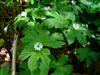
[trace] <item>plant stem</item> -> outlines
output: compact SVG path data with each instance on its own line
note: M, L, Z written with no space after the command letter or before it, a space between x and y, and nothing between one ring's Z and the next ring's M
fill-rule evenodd
M15 34L14 37L13 49L12 54L12 75L16 75L16 48L18 35Z

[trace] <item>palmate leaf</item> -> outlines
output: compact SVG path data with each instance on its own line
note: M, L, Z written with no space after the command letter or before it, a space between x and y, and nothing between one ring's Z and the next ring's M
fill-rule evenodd
M84 47L86 48L80 48L74 51L77 53L77 57L80 61L81 62L85 60L86 60L86 65L89 66L91 65L93 61L96 62L97 62L97 61L99 57L100 56L96 53L92 51L88 48Z
M83 48L80 48L75 50L75 52L77 52L79 54L89 54L89 50L90 51L87 47Z
M68 56L66 55L61 55L57 62L56 61L51 63L51 66L53 67L50 67L55 69L54 73L50 74L53 75L66 75L64 74L69 75L70 74L72 70L72 66L68 64L66 66L66 64L68 60Z
M63 43L63 39L64 39L61 33L54 33L46 39L44 43L45 46L54 48L58 48L62 47L65 43L64 41Z
M41 42L43 45L44 46L55 48L59 48L63 46L65 43L63 41L63 37L61 33L57 33L57 32L52 34L51 36L50 33L48 30L44 30L36 28L37 29L31 30L26 34L24 38L21 39L21 40L23 44L27 44L31 42L35 43L36 42Z
M43 65L44 64L45 66L44 68L48 68L49 67L50 59L49 58L48 55L50 55L50 52L49 49L46 49L44 48L41 51L35 51L33 47L33 43L31 43L25 47L25 49L23 49L23 51L21 52L21 55L19 57L20 60L24 60L29 57L29 59L28 59L28 66L31 72L32 72L38 68L38 64L39 64L39 59L41 59ZM30 57L29 56L30 56Z
M77 39L79 43L83 44L83 45L87 43L86 36L81 33L81 31L73 29L69 29L65 34L64 32L67 42L68 40L68 45L72 44L73 42L74 44L75 38Z
M81 62L85 60L88 56L90 50L87 48L80 48L74 51L78 54L77 56L78 58Z
M88 56L90 50L87 48L80 48L74 51L78 54L77 56L78 58L81 62L85 60Z
M48 28L53 28L51 27L60 28L64 28L68 26L69 22L67 19L63 19L59 18L60 19L56 18L49 18L45 20L44 23L47 27L48 25Z
M71 12L68 13L64 15L60 14L59 15L56 11L55 13L53 12L47 12L48 15L54 18L49 18L45 20L44 20L43 24L47 26L49 28L55 27L56 28L67 28L69 23L69 20L74 21L75 19L75 17L73 13ZM55 14L55 15L54 16L54 14Z
M99 57L99 55L95 52L91 51L89 54L90 58L95 62L97 62L97 61Z
M29 60L28 60L28 66L31 72L32 72L38 68L39 65L38 65L40 61L38 60L41 59L43 65L44 65L44 68L48 69L49 68L50 60L48 56L50 54L50 51L48 49L43 49L43 50L41 50L40 52L33 52L33 54L31 55L31 57L29 58ZM41 67L40 68L41 71L39 71L44 73L43 70L41 70ZM42 66L42 65L41 66ZM45 73L46 73L46 72Z
M88 29L82 26L81 25L81 24L74 23L73 25L68 28L68 30L64 31L64 35L65 35L67 42L68 40L68 45L72 44L73 42L74 44L75 38L76 38L80 44L84 45L87 44L86 36L90 36L90 34L89 30L86 30ZM76 26L75 27L75 25L76 25Z

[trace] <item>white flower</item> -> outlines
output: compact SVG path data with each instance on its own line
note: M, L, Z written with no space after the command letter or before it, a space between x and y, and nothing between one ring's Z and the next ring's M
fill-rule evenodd
M39 51L43 48L43 44L40 42L36 42L34 45L34 49L38 51Z
M21 16L27 16L27 14L24 10L21 14Z
M73 0L71 0L72 5L73 4L75 4L77 3Z
M45 6L45 10L49 10L50 8L50 6L46 7Z
M24 1L27 2L27 0Z
M73 24L73 28L76 30L79 29L79 24L75 24L77 23Z
M42 20L45 20L47 18L45 17L41 17Z

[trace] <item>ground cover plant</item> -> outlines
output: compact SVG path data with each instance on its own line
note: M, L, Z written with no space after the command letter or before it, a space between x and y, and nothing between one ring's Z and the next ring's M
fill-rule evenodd
M3 75L79 75L83 74L88 75L99 75L100 73L100 50L99 52L100 46L100 4L99 0L9 0L3 1L4 0L0 1L0 24L1 22L0 29L0 50L1 48L0 55L0 74Z

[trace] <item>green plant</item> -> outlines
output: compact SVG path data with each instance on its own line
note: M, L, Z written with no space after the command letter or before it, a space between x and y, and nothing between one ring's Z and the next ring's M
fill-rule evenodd
M58 33L53 33L51 36L50 33L48 30L44 30L40 28L42 27L38 28L36 28L40 26L36 25L38 26L35 28L32 29L34 30L30 30L24 37L24 38L21 39L23 44L24 48L19 58L19 59L24 60L30 56L29 60L28 61L28 66L32 73L35 69L39 68L38 64L39 65L45 65L45 68L49 68L50 59L49 59L48 55L50 55L50 52L48 48L44 48L47 47L58 48L65 44L63 41L60 40L63 40L62 34ZM41 63L41 64L39 63L40 61ZM42 70L41 67L40 70Z
M84 48L80 48L75 50L76 54L77 52L77 57L80 61L81 62L85 60L86 60L86 65L89 67L93 62L97 62L97 61L99 57L99 55L95 52L86 47Z
M21 13L16 16L14 20L14 28L17 32L21 33L22 32L20 39L22 43L22 50L19 57L19 60L23 61L20 67L22 69L20 73L19 71L19 75L24 75L22 74L28 75L26 74L35 75L49 75L49 71L52 69L53 69L53 73L50 73L50 75L69 75L72 71L72 65L66 63L69 62L70 62L67 55L63 55L66 53L59 54L62 55L58 58L56 58L56 56L51 53L51 49L53 49L54 50L63 48L64 44L67 47L73 46L74 45L71 50L73 53L73 49L76 53L75 55L80 62L82 62L86 60L86 63L85 63L87 66L88 67L95 62L97 62L99 59L99 55L100 53L95 43L99 46L98 47L100 46L100 24L99 20L100 20L99 14L100 10L100 4L99 0L25 0L26 6L26 8L21 11ZM9 6L12 2L13 4L13 0L6 0L7 6ZM20 2L22 0L16 0L16 2ZM0 43L4 42L2 41L4 40L0 40ZM5 6L2 4L0 4L0 6Z
M67 64L68 60L68 56L66 55L61 55L58 60L58 61L53 57L55 56L51 56L51 60L52 60L51 64L51 68L54 68L55 69L54 73L50 74L53 75L69 75L70 74L72 70L72 66L69 64Z
M3 75L9 75L9 68L0 68L0 74Z
M0 39L0 44L3 44L4 42L4 40L2 39Z

